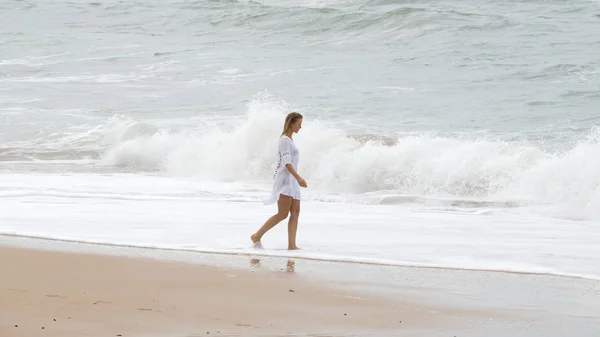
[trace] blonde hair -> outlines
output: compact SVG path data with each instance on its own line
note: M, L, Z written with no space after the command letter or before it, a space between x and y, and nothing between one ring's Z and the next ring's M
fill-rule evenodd
M295 112L291 112L286 116L283 130L282 135L289 131L290 128L292 124L293 124L299 119L303 118L303 116L299 113Z

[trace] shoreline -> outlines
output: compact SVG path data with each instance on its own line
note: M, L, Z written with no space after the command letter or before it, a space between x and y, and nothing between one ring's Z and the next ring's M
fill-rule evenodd
M154 250L168 252L185 252L210 255L239 256L257 256L265 258L283 258L320 262L350 264L366 265L378 267L426 269L454 271L461 272L475 272L496 273L514 275L520 275L543 276L594 281L600 281L600 276L593 276L562 273L527 271L515 271L499 269L466 268L456 267L447 267L439 265L432 265L386 262L380 262L364 260L356 260L340 258L321 258L306 256L295 256L293 252L298 251L292 251L288 254L281 254L265 253L260 249L256 249L252 252L246 251L229 251L209 250L180 248L158 247L139 245L117 244L98 242L55 238L40 236L12 234L0 234L0 244L3 238L10 238L32 240L38 240L80 245L91 245L109 248L125 248L147 250Z
M150 257L131 257L99 254L95 252L74 252L0 244L0 262L5 268L0 283L0 335L8 337L25 336L38 336L41 330L48 336L145 336L152 335L187 336L206 334L261 336L267 334L276 335L292 333L297 336L316 333L331 333L342 336L359 333L392 335L399 333L437 332L456 326L464 312L419 304L406 300L393 299L295 277L293 264L283 272L177 261L167 261Z
M443 336L452 335L505 337L509 332L512 337L551 336L570 336L568 332L579 331L578 337L595 337L600 329L600 300L595 296L600 290L600 281L560 277L404 267L389 267L340 262L313 261L296 258L262 257L137 248L14 237L0 236L0 257L14 283L9 288L2 284L0 290L5 308L0 304L0 312L13 312L17 307L27 319L38 320L48 318L32 312L12 302L19 293L8 289L21 289L13 285L31 281L31 287L43 287L45 275L29 271L34 277L24 277L23 268L44 264L44 259L61 256L59 260L80 259L79 265L98 265L98 261L114 261L127 264L133 269L149 266L150 270L164 268L176 268L176 276L191 273L207 273L214 282L199 288L189 288L186 293L193 294L211 289L220 291L219 300L237 308L245 306L247 312L255 312L258 308L252 306L254 299L237 295L231 297L238 288L246 289L257 284L265 287L258 299L269 299L267 307L273 308L274 321L282 322L298 320L281 308L288 309L290 296L289 287L301 288L302 297L316 302L290 303L296 306L295 311L301 310L308 323L290 330L282 326L270 326L266 317L259 314L257 328L240 327L231 322L223 328L224 321L245 316L230 317L228 310L221 311L217 317L222 335L237 336L238 331L248 336L280 336L291 332L293 337L324 332L332 336ZM94 284L95 280L109 279L114 273L105 270L93 271L92 275L74 275L72 279L82 278L79 287L86 285L113 296L118 289L107 289ZM7 317L2 317L0 330L2 337L37 336L38 329L27 334L24 329L17 334ZM155 285L164 295L163 301L182 300L176 283ZM190 322L165 318L168 326L185 326L193 330L200 326L207 327L215 321L201 322L189 316ZM155 336L161 332L168 332L170 336L195 336L199 331L174 330L164 331L162 326L150 326L148 334ZM28 261L10 258L6 252L28 252L36 256ZM351 315L362 319L349 322L341 319L340 311L356 310ZM135 289L136 280L122 279L122 288ZM228 288L220 287L219 283L224 280L240 282ZM145 273L144 283L163 273ZM323 310L327 302L337 305L336 310ZM131 333L139 332L139 326L128 326ZM229 274L236 276L223 278L218 282L213 278ZM402 315L402 326L397 326L395 319ZM114 324L110 323L98 329L107 329ZM259 312L265 313L265 306L259 306ZM29 304L40 305L39 298ZM71 336L65 330L59 336ZM280 289L276 296L272 293L273 289ZM115 312L104 312L107 318Z

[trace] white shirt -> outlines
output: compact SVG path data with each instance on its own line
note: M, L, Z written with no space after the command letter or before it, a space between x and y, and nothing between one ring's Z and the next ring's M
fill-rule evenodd
M293 199L300 200L301 195L300 190L300 185L287 169L286 164L291 164L294 170L298 171L299 155L299 151L292 139L284 135L279 138L278 149L278 158L277 165L274 177L271 195L267 199L262 202L265 204L271 204L279 200L280 194L291 196Z

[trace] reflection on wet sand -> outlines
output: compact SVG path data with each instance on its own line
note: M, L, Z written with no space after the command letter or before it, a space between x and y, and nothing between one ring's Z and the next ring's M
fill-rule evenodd
M295 261L290 259L290 260L287 261L286 271L289 272L295 272Z
M291 259L288 259L286 265L286 269L285 267L286 272L295 272L295 261ZM259 258L251 258L250 261L250 265L257 268L260 267L261 261Z

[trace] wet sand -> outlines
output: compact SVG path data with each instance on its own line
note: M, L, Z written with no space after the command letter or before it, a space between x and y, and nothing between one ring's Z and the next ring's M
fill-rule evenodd
M446 336L598 336L600 330L600 285L598 281L549 276L420 268L386 267L321 261L196 253L83 244L12 237L0 237L0 262L3 267L0 279L0 336L194 336L216 334L224 336Z
M357 290L350 291L287 276L294 269L293 262L283 273L170 261L139 257L110 256L79 252L65 252L3 246L0 250L0 263L3 267L0 283L0 335L4 337L21 336L148 336L152 335L187 336L197 334L246 335L322 333L355 333L429 330L441 329L451 324L447 316L454 314L440 309L363 293Z

